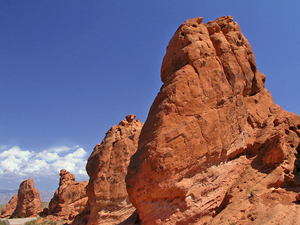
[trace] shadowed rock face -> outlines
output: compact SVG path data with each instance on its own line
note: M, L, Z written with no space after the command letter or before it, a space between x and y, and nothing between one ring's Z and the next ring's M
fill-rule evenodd
M129 201L126 189L125 178L131 156L136 152L138 140L143 123L138 120L135 120L136 115L129 115L117 125L113 126L107 133L101 144L97 144L94 149L88 160L86 168L88 174L90 178L87 188L88 202L88 206L86 210L89 211L88 220L88 224L116 224L124 221L136 210Z
M69 172L64 169L60 170L60 179L59 186L49 204L49 214L57 216L63 219L70 220L74 219L81 211L85 209L88 200L86 192L86 187L88 183L87 181L79 182L75 180L75 176Z
M139 139L138 150L132 157L126 178L127 189L130 200L137 209L143 224L228 224L231 220L241 221L245 224L262 224L263 212L269 212L269 222L265 218L264 223L276 221L282 224L292 222L282 214L288 211L297 212L298 206L292 203L297 188L299 167L297 147L300 141L300 119L297 115L287 112L274 103L271 94L264 88L265 76L258 71L251 46L232 17L228 16L203 24L201 18L190 19L180 26L170 41L161 67L161 78L164 84L153 103ZM286 207L284 211L278 206L274 212L269 207L280 202L286 202ZM241 213L238 208L243 201L245 210ZM282 200L276 200L273 188ZM291 213L289 219L297 214ZM270 200L274 194L275 199Z

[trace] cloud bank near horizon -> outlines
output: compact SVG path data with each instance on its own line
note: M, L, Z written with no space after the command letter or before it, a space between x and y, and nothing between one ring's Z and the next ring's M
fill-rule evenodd
M85 168L87 161L87 153L84 149L77 145L72 147L63 146L51 148L44 150L40 152L36 152L22 149L18 146L8 147L2 145L0 148L0 179L8 180L22 180L30 178L45 179L59 179L59 172L61 169L65 169L75 175L76 180L84 179L88 178Z

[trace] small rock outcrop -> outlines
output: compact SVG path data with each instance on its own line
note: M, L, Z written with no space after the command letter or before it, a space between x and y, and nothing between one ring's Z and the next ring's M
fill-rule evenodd
M34 183L33 179L27 179L21 183L17 194L11 198L11 199L8 203L2 210L1 214L1 218L13 218L30 217L34 217L39 215L43 210L39 192L37 188L34 188Z
M260 224L292 224L299 219L299 206L294 203L300 180L300 117L284 110L274 103L271 95L264 86L265 76L258 71L251 46L240 30L239 26L230 15L204 24L201 17L188 20L179 27L170 41L161 67L161 79L164 83L152 105L147 119L141 132L137 152L132 156L126 178L126 183L130 201L136 207L143 224Z
M18 194L17 194L13 196L6 205L2 208L1 215L0 217L3 218L9 218L13 213L17 206L18 196Z
M63 219L68 220L73 220L79 213L85 209L87 202L88 198L86 192L86 187L88 183L87 181L79 182L75 180L75 176L69 172L64 169L60 170L60 177L59 186L49 204L49 214L54 215Z
M117 224L127 219L135 210L128 198L128 195L126 190L125 177L127 173L127 169L131 156L136 152L137 148L138 140L143 123L138 120L135 115L129 115L117 125L113 126L107 133L101 144L97 144L94 149L88 160L86 167L87 172L90 178L87 188L88 202L88 209L89 213L88 218L88 224Z

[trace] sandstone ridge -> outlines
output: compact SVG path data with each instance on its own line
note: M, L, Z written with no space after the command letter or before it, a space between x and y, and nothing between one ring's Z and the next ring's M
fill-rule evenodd
M201 17L188 20L179 27L170 41L161 68L161 79L164 83L150 109L148 117L141 132L137 152L132 156L126 178L127 189L130 201L137 209L143 224L226 224L230 223L247 224L291 224L298 219L299 206L293 202L298 190L300 165L299 154L300 119L297 115L287 112L274 103L271 95L264 86L265 76L258 71L252 49L248 41L241 32L239 25L229 15L203 25Z

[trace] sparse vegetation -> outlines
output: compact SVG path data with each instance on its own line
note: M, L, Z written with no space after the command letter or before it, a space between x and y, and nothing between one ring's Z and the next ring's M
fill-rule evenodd
M9 225L9 224L8 220L0 220L0 225Z
M54 221L43 218L43 219L41 218L37 220L35 220L29 221L24 224L25 225L62 225L65 223L63 222L65 221L61 220Z

